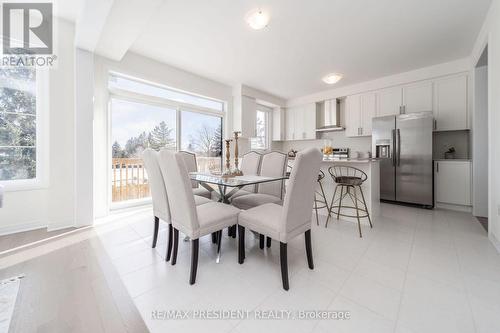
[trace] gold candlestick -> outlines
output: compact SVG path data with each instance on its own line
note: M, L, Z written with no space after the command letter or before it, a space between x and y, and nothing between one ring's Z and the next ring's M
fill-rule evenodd
M244 174L243 173L240 169L239 171L239 162L238 157L239 153L238 148L238 142L239 134L242 132L236 131L234 132L235 148L235 169L234 169L232 174L236 176L240 176Z
M233 140L231 139L225 139L226 145L226 169L223 174L223 176L230 176L232 175L230 165L230 142Z

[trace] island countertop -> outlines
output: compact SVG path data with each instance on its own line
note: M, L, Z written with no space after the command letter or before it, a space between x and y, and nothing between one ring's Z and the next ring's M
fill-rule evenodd
M330 159L323 159L322 162L325 163L369 163L376 162L380 160L379 158L334 158ZM287 158L292 161L296 158L292 157Z

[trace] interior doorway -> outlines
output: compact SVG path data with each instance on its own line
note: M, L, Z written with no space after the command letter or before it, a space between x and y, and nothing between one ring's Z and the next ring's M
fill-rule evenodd
M474 69L474 112L472 145L473 143L473 215L476 216L483 226L487 229L488 213L489 181L488 158L489 150L488 139L489 135L488 106L488 46L485 47Z

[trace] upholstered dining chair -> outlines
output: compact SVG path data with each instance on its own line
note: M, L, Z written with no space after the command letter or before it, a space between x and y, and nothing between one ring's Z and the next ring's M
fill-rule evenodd
M178 246L179 230L191 239L191 259L190 284L194 284L196 280L199 246L199 238L217 231L218 252L219 252L222 238L222 229L237 224L238 209L230 205L217 202L210 202L196 207L192 192L189 176L182 155L163 148L160 152L160 165L165 182L167 191L173 228L174 237L171 264L176 264Z
M284 181L280 181L270 182L257 185L257 189L256 193L249 193L237 197L232 200L231 203L238 208L245 210L268 203L282 204L284 188ZM260 176L275 177L284 177L286 174L288 158L287 154L280 152L273 151L263 155L261 159L261 164L259 174ZM260 238L260 248L264 249L264 237L261 233ZM267 238L267 247L271 247L271 238Z
M259 173L261 162L262 154L255 151L249 151L242 156L241 160L240 169L244 175L258 175ZM241 189L231 196L230 200L246 194L255 193L256 189L256 185L247 185Z
M159 225L160 219L168 224L168 239L166 261L170 261L172 246L172 230L170 209L165 184L158 160L158 152L148 148L143 153L143 160L147 172L149 185L152 198L154 219L154 228L152 248L156 247L159 229ZM210 200L203 197L194 196L195 204L198 205L204 204L210 202Z
M308 264L310 270L314 268L312 253L311 236L311 223L315 189L322 156L321 152L315 148L311 148L298 153L295 160L294 167L291 172L289 184L284 199L283 206L273 203L264 204L241 212L238 218L238 231L239 235L238 246L238 263L243 264L245 257L245 252L244 236L246 228L272 238L280 242L280 256L282 283L285 290L289 290L287 251L287 243L293 238L304 233L305 237L305 245Z
M180 151L181 156L182 156L188 172L197 172L198 170L196 156L195 154L187 151ZM206 188L200 187L198 182L196 181L191 181L192 190L194 195L196 195L211 199L211 191L207 190Z

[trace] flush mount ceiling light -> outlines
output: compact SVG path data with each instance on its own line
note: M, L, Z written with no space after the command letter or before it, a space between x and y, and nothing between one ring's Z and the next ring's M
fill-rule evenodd
M338 73L331 73L322 78L323 82L327 83L328 84L334 84L341 80L343 77L343 75Z
M256 30L260 30L266 27L267 27L270 18L268 13L262 11L262 10L258 9L250 12L246 15L246 21L251 28Z

